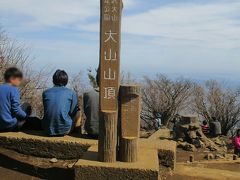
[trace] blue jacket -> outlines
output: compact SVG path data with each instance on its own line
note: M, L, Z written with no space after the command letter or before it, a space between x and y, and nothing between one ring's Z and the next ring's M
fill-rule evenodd
M45 133L51 136L59 135L63 135L67 133L71 130L73 122L73 118L76 114L78 107L78 99L77 94L73 91L65 87L56 86L47 90L43 93L44 117L42 123Z
M17 119L21 120L25 119L27 115L26 114L22 109L21 107L20 96L19 90L15 87L11 85L7 84L3 84L1 85L0 86L0 129L1 131L9 129L15 127L17 124Z

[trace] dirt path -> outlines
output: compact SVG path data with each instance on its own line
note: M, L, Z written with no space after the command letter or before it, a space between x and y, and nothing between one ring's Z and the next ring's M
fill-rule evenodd
M234 180L238 180L240 177L240 172L234 171L225 170L208 168L196 167L195 167L188 165L177 165L176 171L175 174L182 176L187 176L193 178L213 179L216 180L227 180L229 179Z

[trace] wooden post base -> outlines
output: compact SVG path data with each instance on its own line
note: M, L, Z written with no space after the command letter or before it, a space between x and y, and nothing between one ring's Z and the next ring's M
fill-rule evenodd
M122 85L120 88L120 117L121 121L120 132L120 161L127 162L136 162L138 159L138 142L140 127L140 113L141 109L140 105L141 100L140 95L140 87L136 85Z
M121 137L120 144L121 142L120 147L120 160L123 162L136 162L138 159L138 147L137 149L138 143L138 138L136 137L123 137L122 139Z
M117 149L116 151L117 143L117 112L113 111L114 112L101 112L100 114L99 139L98 151L99 155L99 161L104 162L116 162L116 157Z

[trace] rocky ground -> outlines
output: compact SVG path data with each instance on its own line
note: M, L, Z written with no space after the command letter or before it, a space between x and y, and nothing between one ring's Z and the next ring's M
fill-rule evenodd
M74 172L72 168L72 167L76 161L76 160L63 161L54 159L43 158L39 158L31 156L24 155L11 150L7 150L2 148L0 148L0 174L3 180L29 180L48 179L69 180L74 179Z
M165 167L160 167L161 177L161 179L174 180L216 180L229 179L233 180L235 179L239 179L240 175L240 159L239 159L235 161L232 160L232 154L229 154L228 158L215 159L215 158L208 160L205 159L206 153L204 150L198 149L198 150L191 153L188 151L183 150L179 148L177 150L177 164L176 169L174 172L170 170ZM194 162L190 164L189 159L190 155L194 155Z
M186 141L184 137L176 140L179 146L177 150L177 164L176 169L174 172L165 167L160 167L161 179L174 180L187 180L224 179L239 179L240 175L240 159L233 161L233 150L231 144L231 139L223 136L216 138L208 138L204 136L196 136L199 128L193 128L190 126L194 133L190 132L184 134L191 134L192 139L190 141ZM39 158L20 154L14 151L4 149L0 147L0 174L4 180L21 180L54 179L66 179L70 180L74 178L74 172L72 168L76 160L67 161L55 160L57 159ZM182 144L186 144L187 147L189 146L193 148L183 148ZM149 137L150 133L142 133L144 136ZM192 156L194 161L190 163L190 156ZM189 127L188 125L183 128ZM203 144L200 147L199 144Z
M183 180L194 179L198 180L213 179L220 179L218 180L227 179L231 179L231 180L240 178L240 159L236 157L233 153L233 149L232 142L231 138L224 136L215 137L215 138L208 137L202 133L200 125L198 119L194 118L185 118L177 125L173 140L177 141L177 163L176 170L173 172L170 170L160 166L161 177L162 179L175 180Z

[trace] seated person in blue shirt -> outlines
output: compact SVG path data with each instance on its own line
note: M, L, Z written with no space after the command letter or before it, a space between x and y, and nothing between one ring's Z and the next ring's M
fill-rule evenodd
M20 94L18 88L21 84L23 77L23 76L22 72L18 69L14 67L11 67L5 71L4 76L5 83L1 85L0 86L0 132L18 131L24 129L30 129L37 130L41 129L41 122L38 118L30 117L31 111L32 111L31 106L27 103L23 103L25 104L21 105L20 98Z
M76 93L72 90L67 88L66 86L68 83L68 76L66 72L62 70L57 70L53 76L53 81L54 87L47 90L43 93L44 116L42 124L44 130L47 135L52 136L63 136L70 133L74 128L77 121L80 117L79 118L80 115L78 105L78 98Z

